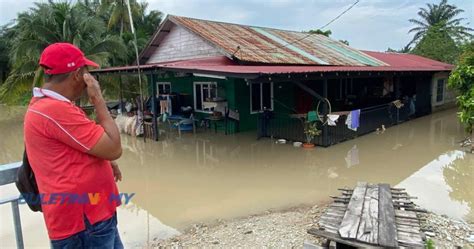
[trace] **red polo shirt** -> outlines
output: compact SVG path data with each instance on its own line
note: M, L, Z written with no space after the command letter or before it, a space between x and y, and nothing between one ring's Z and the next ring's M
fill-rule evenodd
M24 139L29 161L36 177L40 194L44 197L42 208L46 225L50 239L56 240L66 238L85 229L84 216L93 224L111 218L120 202L111 201L110 196L118 194L118 189L114 181L113 172L109 161L98 158L87 153L98 141L104 132L102 127L89 119L81 109L57 93L53 93L43 97L32 97L24 122ZM90 198L85 202L80 198L72 200L73 196ZM51 197L53 193L57 197Z

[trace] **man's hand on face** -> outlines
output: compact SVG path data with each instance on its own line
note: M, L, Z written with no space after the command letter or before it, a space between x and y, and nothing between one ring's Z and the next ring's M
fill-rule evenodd
M115 180L117 182L122 180L122 175L118 165L115 161L111 161L111 163L112 167Z
M103 99L100 87L98 81L89 73L84 73L83 77L84 77L85 84L87 85L87 93L90 99L90 102L94 105L99 101L103 100Z

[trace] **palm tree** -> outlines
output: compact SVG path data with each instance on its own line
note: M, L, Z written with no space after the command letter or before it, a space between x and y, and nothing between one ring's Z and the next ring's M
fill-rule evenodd
M144 32L147 37L147 38L151 36L154 33L161 22L163 17L163 13L158 10L152 10L147 14L146 14L148 6L148 3L144 2L138 4L138 19L134 20L138 31L140 31Z
M102 8L105 8L110 15L108 22L108 28L113 29L118 27L120 35L122 37L123 31L130 31L130 20L126 0L102 0ZM140 14L140 6L136 0L130 0L132 18L139 18Z
M465 11L458 8L454 5L448 4L446 0L441 0L440 4L426 4L427 8L420 8L418 13L419 19L410 19L409 21L417 26L408 31L415 34L408 46L419 41L428 31L432 27L436 25L441 26L444 32L447 32L452 39L460 42L466 38L472 38L472 34L470 32L474 30L468 27L462 26L461 22L466 19L457 17Z
M88 57L103 66L108 66L111 57L118 58L126 56L123 52L126 48L120 38L107 34L107 29L104 22L98 17L89 15L78 5L72 5L68 2L54 2L51 0L47 3L36 3L34 7L29 11L19 14L17 20L16 25L10 29L14 34L11 43L10 60L11 70L10 74L2 86L0 86L0 99L5 102L16 102L23 97L26 101L29 97L32 86L36 86L40 84L43 74L42 68L38 66L39 57L43 49L50 44L57 42L69 42L81 48Z
M9 56L8 56L10 45L9 40L13 37L10 37L11 32L9 32L9 28L10 24L6 24L8 25L1 26L0 29L0 85L5 81L6 77L8 74L10 66L9 63Z
M163 16L161 12L157 10L153 10L146 14L147 10L148 4L145 2L135 4L136 9L136 13L133 17L137 41L138 50L141 51L146 45L148 41L153 34L156 29L159 25L161 21ZM131 64L135 63L136 58L134 44L134 36L129 30L129 22L126 26L128 29L123 32L124 33L119 33L125 44L127 48L127 61L118 60L114 60L112 64L117 65Z

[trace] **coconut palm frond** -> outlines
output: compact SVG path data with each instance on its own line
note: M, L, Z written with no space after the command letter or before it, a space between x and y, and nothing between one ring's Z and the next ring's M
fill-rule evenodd
M419 20L413 19L411 19L408 21L414 24L415 24L419 25L416 27L421 28L427 29L429 26L429 25ZM410 34L410 31L409 32Z
M126 48L122 39L108 34L106 22L94 13L89 10L82 4L73 4L69 1L61 2L51 1L49 2L37 3L29 11L19 14L16 24L13 26L10 55L11 72L0 88L0 101L8 103L14 103L16 99L20 101L26 96L31 96L26 92L31 92L31 87L41 85L44 72L38 65L40 54L47 45L57 42L70 42L82 49L89 58L104 66L110 65L111 59L122 58L126 56Z
M89 53L94 53L102 51L107 51L113 53L117 53L118 56L126 50L125 46L119 37L109 36L102 40L97 42L91 47L88 50Z
M41 86L42 81L43 79L44 73L44 69L42 67L38 67L36 71L35 72L34 78L32 83L32 87L37 87Z
M36 40L24 40L14 45L12 51L11 50L12 61L17 62L22 60L22 58L28 58L32 56L33 55L37 55L39 59L40 51L41 51L46 47L46 43Z
M426 28L422 27L415 27L409 30L409 33L415 32L419 33L418 32L422 31L426 31Z
M421 30L416 33L415 34L411 41L406 45L409 46L410 46L416 43L424 36L426 32L425 30Z
M13 70L8 77L4 83L0 87L0 98L1 102L9 104L21 104L20 102L25 99L26 95L28 100L31 95L31 84L34 77L35 72L21 73L17 72Z
M464 39L472 37L471 32L473 31L471 28L463 26L461 22L467 19L457 17L465 11L453 5L448 4L447 0L442 0L437 4L433 4L429 3L419 9L418 14L419 19L408 19L409 22L416 25L407 32L410 33L414 33L414 36L408 45L415 43L428 32L429 29L436 26L438 30L445 32L453 39L463 38Z

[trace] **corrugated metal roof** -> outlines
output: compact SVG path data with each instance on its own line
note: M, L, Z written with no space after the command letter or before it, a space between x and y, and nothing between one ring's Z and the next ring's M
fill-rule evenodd
M322 35L291 31L218 22L170 15L164 22L159 29L169 26L169 22L179 25L189 30L223 51L225 55L232 59L236 59L242 62L272 64L324 65L357 66L383 66L384 63L360 51ZM160 36L164 36L168 33L159 33L154 35L152 40L143 53L149 56L156 48L159 42Z
M240 65L224 56L180 61L143 65L145 66L140 67L144 70L163 69L172 69L178 71L201 72L218 75L223 75L230 74L236 77L244 77L255 78L261 75L283 74L294 73L308 73L341 72L431 72L450 71L453 69L453 65L448 64L411 54L390 53L363 51L378 60L382 61L388 66L328 66L294 65ZM101 69L92 72L99 72L136 71L136 66L130 66L126 67L120 67Z

